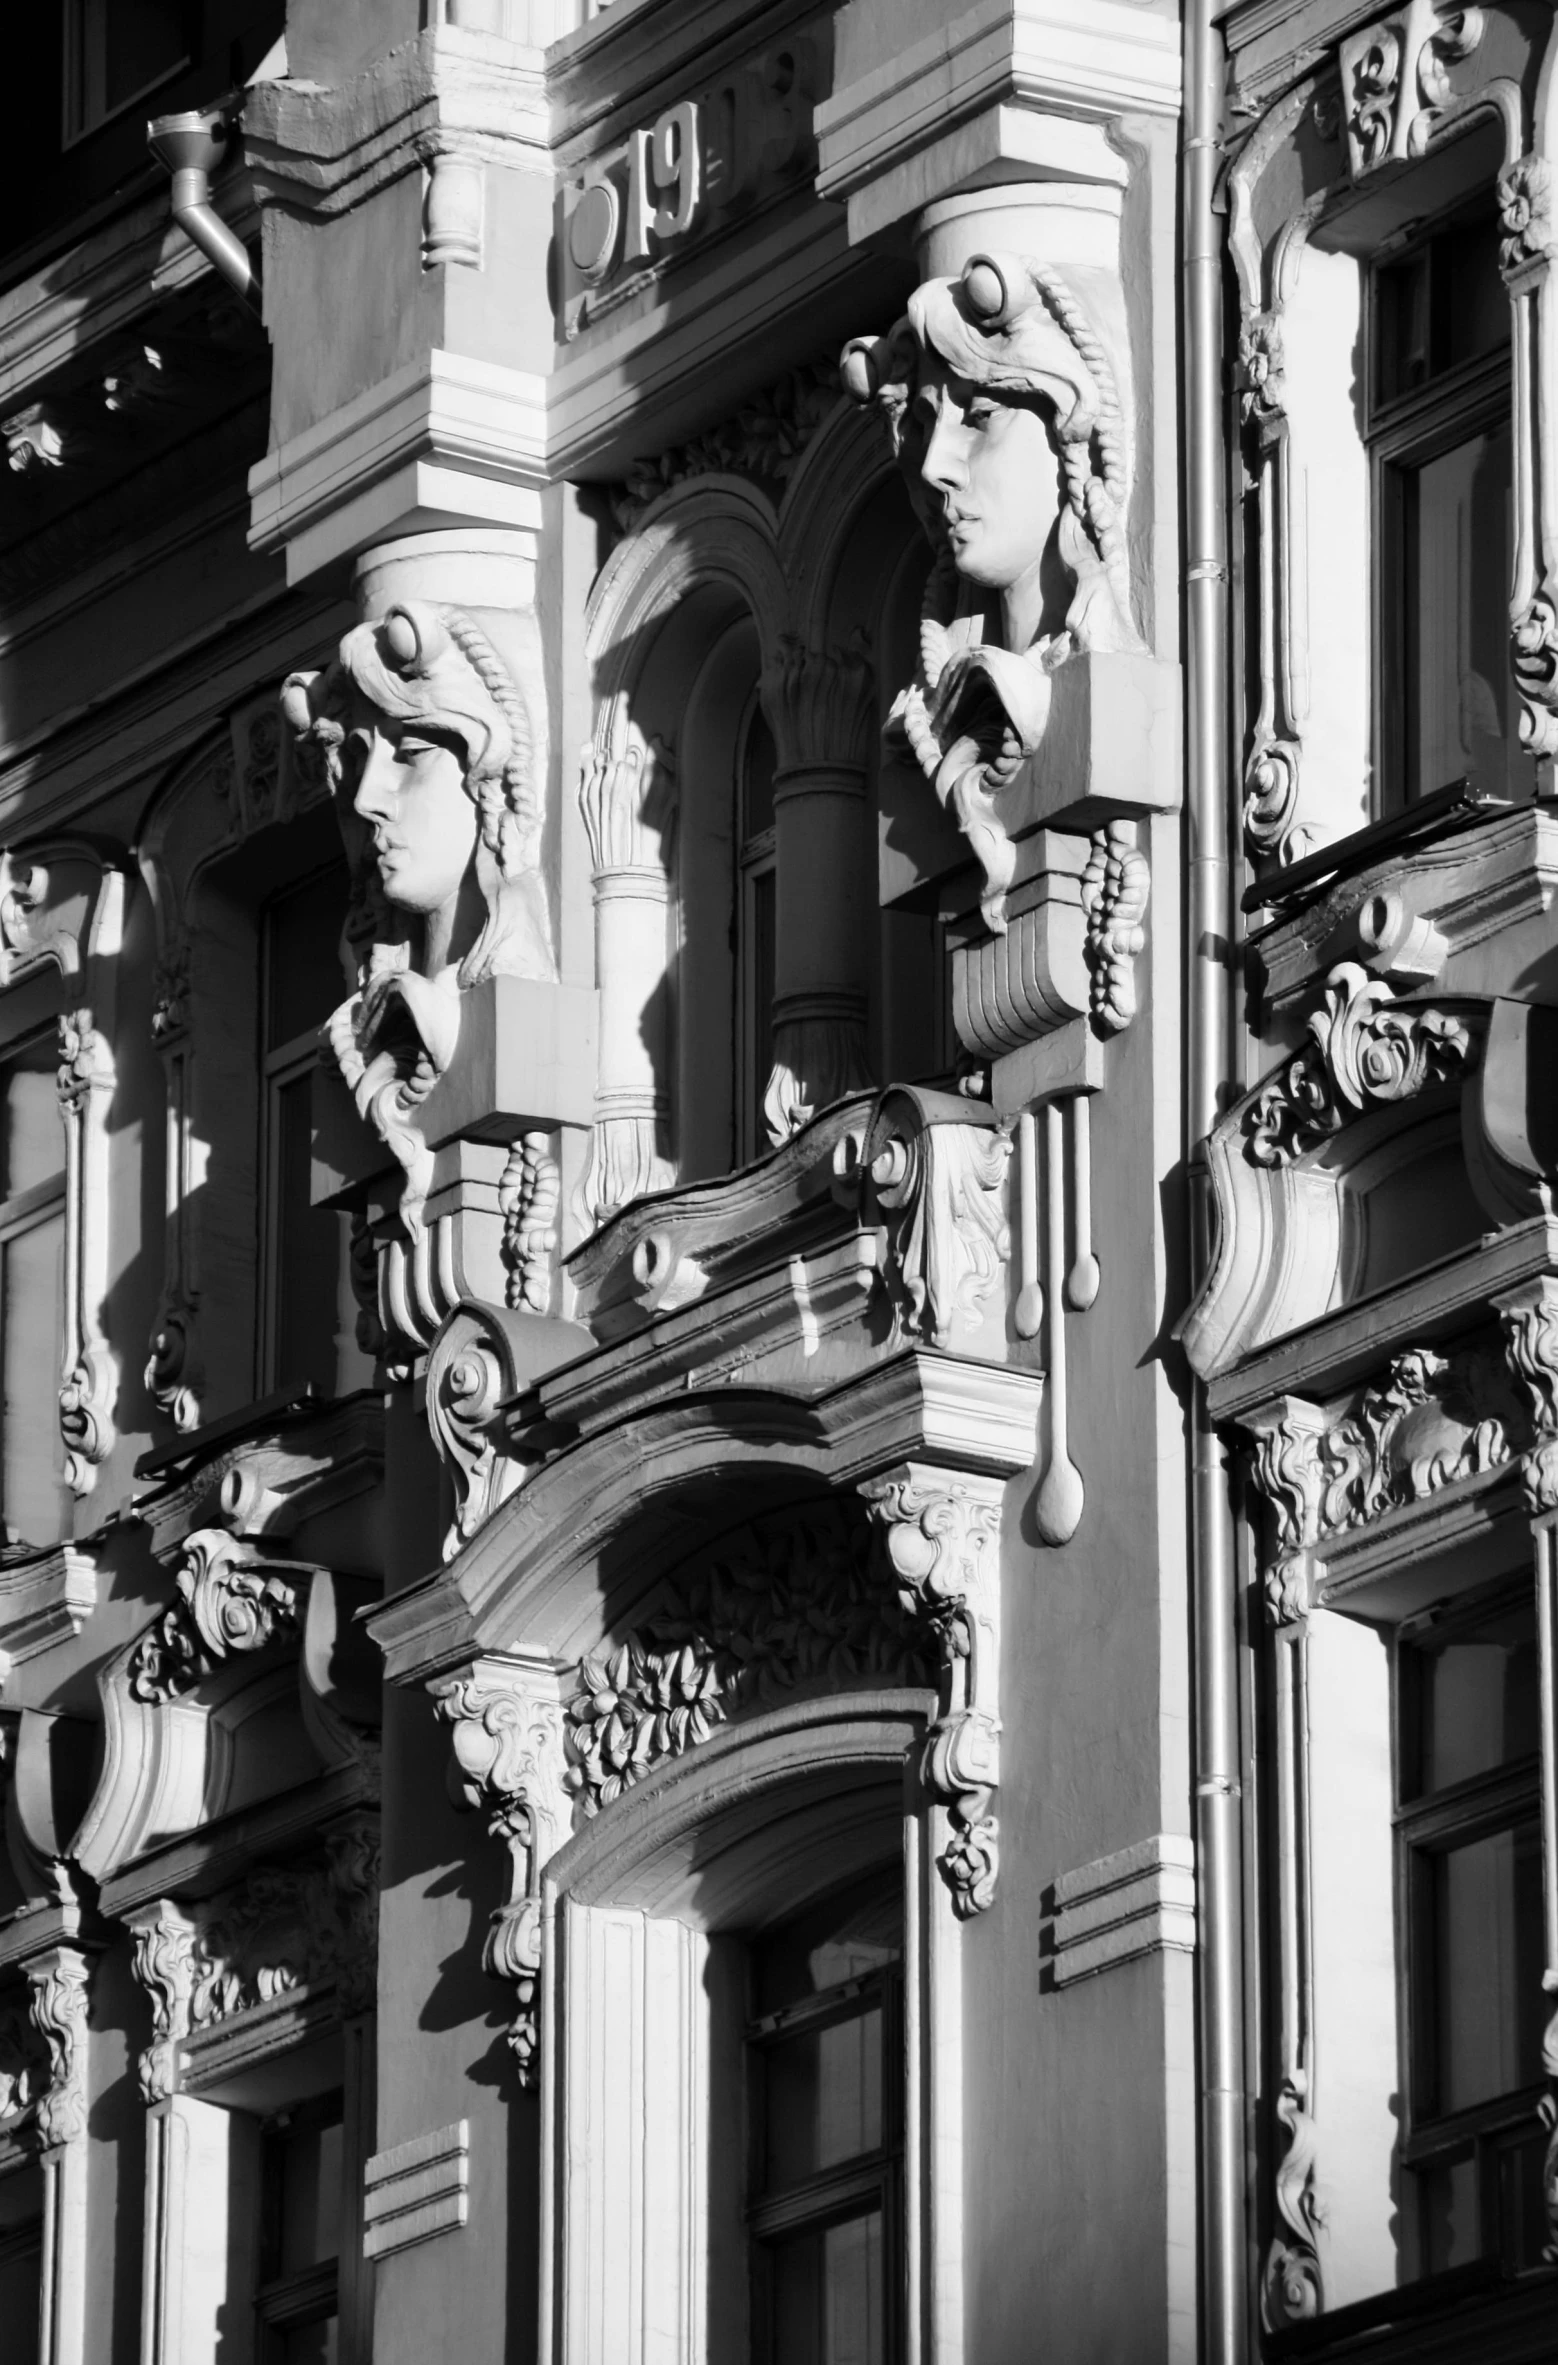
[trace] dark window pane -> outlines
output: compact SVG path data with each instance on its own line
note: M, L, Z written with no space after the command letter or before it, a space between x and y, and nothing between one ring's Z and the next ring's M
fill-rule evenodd
M36 1545L56 1542L64 1532L63 1447L60 1435L58 1392L61 1378L64 1235L63 1205L0 1244L0 1358L3 1364L3 1426L0 1430L0 1510L12 1534Z
M774 785L777 762L777 750L761 706L754 705L744 743L741 767L742 804L740 830L742 841L749 841L772 827L774 820Z
M340 2094L304 2106L267 2130L265 2137L265 2232L262 2281L271 2283L339 2256L343 2136Z
M844 1900L835 1895L763 1942L756 1956L756 2007L760 2014L770 2013L827 1992L847 1980L885 1969L901 1960L903 1945L902 1879L895 1868L890 1874L872 1876L857 1885Z
M0 2348L8 2365L39 2365L43 2232L41 2178L36 2167L30 2165L5 2177L0 2193L0 2313Z
M1538 1663L1533 1610L1523 1602L1490 1615L1474 1628L1411 1646L1407 1662L1415 1692L1418 1735L1415 1769L1405 1786L1408 1795L1442 1790L1537 1753L1539 1733Z
M1504 424L1473 433L1434 457L1396 471L1401 519L1398 592L1406 719L1406 795L1428 795L1464 775L1490 793L1510 795L1531 783L1531 761L1519 745L1508 650L1512 531L1511 430Z
M748 884L751 943L748 951L751 1028L752 1073L749 1086L753 1112L753 1143L762 1146L766 1140L762 1104L773 1062L773 1013L775 966L775 920L776 874L771 867L750 877Z
M766 2183L769 2190L784 2189L819 2171L879 2147L882 2140L882 2010L876 2004L826 2027L804 2031L771 2046L766 2056Z
M310 1203L312 1154L311 1069L272 1088L272 1119L277 1134L273 1169L277 1198L272 1231L276 1255L274 1384L311 1380L327 1392L333 1388L336 1370L338 1295L342 1218L335 1210L314 1208Z
M1543 2172L1547 2141L1545 2129L1538 2128L1530 2134L1505 2144L1498 2157L1499 2218L1503 2236L1502 2250L1509 2265L1519 2272L1540 2265L1551 2234L1545 2203Z
M881 2212L873 2212L772 2246L772 2358L775 2365L885 2365L885 2300Z
M103 16L105 107L111 113L154 80L176 67L186 53L184 0L96 0ZM89 7L88 22L96 10Z
M1478 2179L1475 2160L1471 2153L1452 2162L1440 2163L1416 2175L1419 2223L1420 2274L1432 2274L1474 2262L1482 2253Z
M1458 2111L1515 2091L1539 2079L1542 2020L1542 1903L1539 1825L1534 1818L1512 1828L1482 1835L1427 1859L1433 1931L1434 2087L1431 2107L1436 2115Z
M280 2349L281 2365L336 2365L337 2353L338 2317L333 2315L289 2328L282 2339Z
M1498 268L1499 222L1489 213L1446 225L1421 247L1378 273L1377 398L1388 403L1426 386L1441 375L1504 349L1511 339L1511 305Z
M338 950L348 903L349 885L344 861L332 865L273 900L266 912L267 976L266 1049L278 1049L301 1035L315 1032L345 997L346 988Z
M64 1173L65 1143L56 1085L59 1052L53 1031L12 1053L4 1067L3 1105L0 1109L0 1196L11 1197Z

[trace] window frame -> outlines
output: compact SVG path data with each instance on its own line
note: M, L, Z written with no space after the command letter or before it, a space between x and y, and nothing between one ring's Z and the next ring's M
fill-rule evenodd
M190 0L184 0L180 12L183 41L180 55L109 108L106 102L106 38L108 14L114 0L66 0L61 12L61 148L66 152L117 121L192 68L197 54L189 39Z
M735 1087L735 1163L742 1167L769 1149L762 1105L773 1066L775 970L777 947L777 830L775 818L754 832L748 828L749 759L755 730L765 726L758 687L753 686L738 728L734 791L736 814L735 847L735 913L737 1006L734 1051ZM769 881L769 927L766 947L758 909ZM760 970L765 951L769 962L766 981Z
M1410 242L1388 241L1363 274L1363 430L1370 491L1370 611L1372 819L1395 817L1453 781L1409 783L1411 622L1406 590L1405 477L1478 433L1503 427L1513 436L1514 333L1499 349L1448 368L1425 384L1385 400L1378 392L1382 360L1382 275L1431 242L1470 208L1463 193L1434 215L1413 223ZM1518 705L1505 635L1508 708L1512 728L1518 728Z

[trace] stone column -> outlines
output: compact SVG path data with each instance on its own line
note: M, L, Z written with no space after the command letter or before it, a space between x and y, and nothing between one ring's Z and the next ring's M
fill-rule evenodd
M763 1102L770 1138L778 1144L831 1102L873 1084L867 1058L866 1029L876 900L866 787L875 706L873 669L860 636L842 649L810 647L788 634L764 670L761 695L779 755L775 782L776 956L773 1068Z
M620 716L606 717L606 738L587 750L579 802L589 842L596 923L596 972L600 999L599 1068L590 1151L581 1190L584 1213L594 1227L633 1199L665 1187L675 1178L669 1149L669 1024L667 962L671 864L676 810L676 772L668 750Z

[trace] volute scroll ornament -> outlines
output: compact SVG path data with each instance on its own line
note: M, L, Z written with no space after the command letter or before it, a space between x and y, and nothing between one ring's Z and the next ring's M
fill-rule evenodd
M1337 964L1327 979L1322 1006L1309 1018L1309 1040L1254 1097L1244 1119L1246 1156L1256 1165L1287 1165L1369 1109L1402 1102L1471 1072L1479 1056L1487 1015L1481 1011L1454 1012L1415 1002L1398 1002L1391 986L1352 961Z
M1013 1143L986 1104L907 1087L894 1087L879 1097L859 1152L839 1181L841 1190L858 1189L863 1216L880 1224L886 1249L883 1278L902 1331L941 1348L967 1339L998 1313L1004 1316L1003 1294L1010 1254L1008 1173Z

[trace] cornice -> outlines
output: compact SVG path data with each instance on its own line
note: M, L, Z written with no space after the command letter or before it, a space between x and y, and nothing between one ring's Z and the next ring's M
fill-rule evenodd
M1118 0L1092 0L1084 16L1063 0L986 0L940 30L836 91L818 107L819 195L842 199L971 115L1006 101L1100 124L1123 114L1178 114L1181 82L1178 26L1173 19Z
M1558 1270L1558 1220L1537 1218L1506 1229L1383 1290L1376 1291L1254 1353L1235 1370L1210 1382L1208 1406L1215 1420L1237 1420L1260 1405L1283 1396L1325 1397L1340 1391L1385 1364L1392 1355L1416 1344L1435 1344L1463 1330L1480 1317L1491 1317L1493 1296L1537 1276Z
M264 198L330 216L359 204L381 187L426 163L452 140L473 155L550 174L549 129L541 53L493 34L447 23L429 28L336 89L282 79L253 86L246 97L243 123L245 159Z

